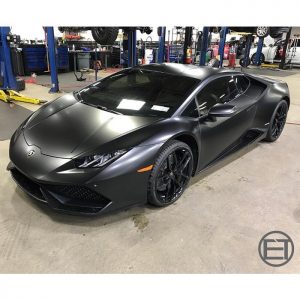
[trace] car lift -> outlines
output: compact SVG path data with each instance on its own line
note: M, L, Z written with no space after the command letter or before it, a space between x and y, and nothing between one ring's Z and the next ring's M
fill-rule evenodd
M254 63L256 66L260 66L261 64L261 58L260 60L262 53L264 38L262 37L260 37L257 45L257 51L255 56Z
M16 78L13 73L10 49L11 34L10 33L10 27L0 27L0 80L0 100L8 103L12 101L19 101L28 103L37 104L46 102L36 98L28 97L23 95L18 92L18 86Z
M136 30L129 29L128 34L128 67L132 67L137 65L137 61L136 39Z
M206 57L208 46L209 37L210 31L209 27L203 27L203 30L201 40L202 38L201 45L200 56L199 65L201 66L205 66L206 61Z
M158 57L158 63L163 63L165 60L165 43L166 27L158 27L159 40Z
M226 40L226 38L228 31L228 27L222 27L220 33L220 39L218 52L219 58L219 67L221 67L223 66L224 52Z

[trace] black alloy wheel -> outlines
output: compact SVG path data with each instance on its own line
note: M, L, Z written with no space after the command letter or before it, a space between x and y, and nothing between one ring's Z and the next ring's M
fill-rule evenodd
M288 105L286 101L285 100L281 100L279 104L277 106L274 112L270 123L268 132L265 140L271 142L273 142L278 139L282 132L285 124L286 122L288 110Z
M188 184L193 172L193 155L189 146L182 142L176 141L172 141L160 153L154 165L150 178L149 183L148 198L150 203L157 206L166 206L176 201L183 193Z

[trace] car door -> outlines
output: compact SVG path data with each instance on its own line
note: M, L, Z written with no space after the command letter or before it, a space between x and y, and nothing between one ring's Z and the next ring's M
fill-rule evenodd
M250 83L249 79L241 75L237 76L224 76L210 82L197 94L196 99L200 116L201 145L200 154L200 169L204 168L213 161L232 145L239 140L240 137L245 134L252 124L255 115L256 107L255 103L247 96L244 93L247 89ZM234 106L234 113L229 116L223 116L211 117L209 114L209 110L216 105L224 104L229 103Z

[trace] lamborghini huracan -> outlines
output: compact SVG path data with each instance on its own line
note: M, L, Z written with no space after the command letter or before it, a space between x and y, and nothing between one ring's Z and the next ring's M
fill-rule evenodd
M75 214L94 215L138 204L148 203L158 206L167 206L179 199L188 185L190 178L225 157L254 142L262 140L272 142L278 139L284 127L290 103L290 98L287 83L231 70L163 63L138 66L122 70L73 93L64 95L56 100L46 104L24 121L12 136L10 144L10 162L7 168L16 182L27 194L59 211Z

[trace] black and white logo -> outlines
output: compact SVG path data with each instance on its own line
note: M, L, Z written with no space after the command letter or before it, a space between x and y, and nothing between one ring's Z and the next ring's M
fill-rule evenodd
M288 263L292 259L294 252L294 244L291 238L285 233L281 231L273 231L264 235L260 241L258 248L259 254L262 260L267 264L274 267L279 267L284 265Z

